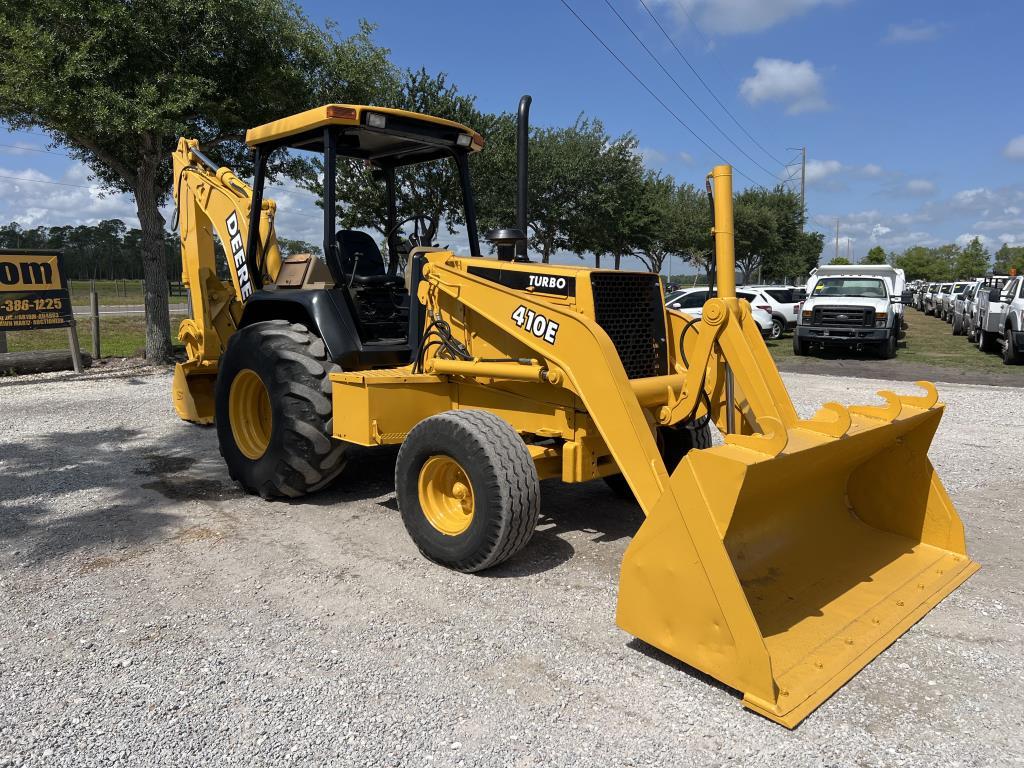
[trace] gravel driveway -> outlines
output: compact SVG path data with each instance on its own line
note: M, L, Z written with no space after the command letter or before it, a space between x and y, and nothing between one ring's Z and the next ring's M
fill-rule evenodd
M1024 763L1024 482L1020 463L1024 390L956 384L939 388L949 406L931 455L966 523L970 550L984 568L792 732L743 710L736 693L630 638L613 623L618 566L630 536L642 521L638 508L610 497L602 483L572 486L544 483L542 523L528 548L506 565L473 577L429 565L415 550L402 528L392 489L394 450L361 451L334 487L298 503L270 503L240 494L225 475L213 431L178 422L170 406L170 373L129 367L80 378L59 374L0 381L0 765L259 766L263 765L428 766L936 766L1010 765ZM825 399L864 403L886 382L785 374L799 409L807 415Z

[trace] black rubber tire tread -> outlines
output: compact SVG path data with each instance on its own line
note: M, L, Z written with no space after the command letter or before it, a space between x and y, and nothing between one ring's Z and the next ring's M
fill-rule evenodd
M458 571L472 573L495 566L511 558L528 543L536 527L540 506L540 486L535 464L523 440L510 424L493 413L477 410L452 410L429 417L416 425L403 442L397 457L395 473L396 496L406 530L422 554L432 561ZM476 506L472 523L466 531L456 536L445 535L432 527L422 512L417 488L420 471L427 458L440 453L451 456L464 468L473 487Z
M895 331L885 341L879 344L879 354L882 359L892 359L896 357L898 344Z
M689 450L709 448L713 445L710 425L706 423L702 427L694 428L691 424L659 428L659 447L669 475L673 472ZM613 494L619 498L629 500L636 499L624 475L617 473L602 478Z
M1005 340L1001 355L1004 365L1017 365L1021 360L1021 355L1019 351L1015 349L1013 342L1013 333L1012 328L1007 327L1005 331Z
M221 454L225 459L230 477L248 492L267 498L296 498L324 487L341 473L346 463L346 445L332 438L332 407L330 374L342 369L329 359L323 341L301 324L280 320L271 320L246 326L233 334L221 359L215 394L216 423ZM258 373L268 391L272 412L272 431L268 448L260 459L253 461L240 452L235 444L228 418L228 396L232 381L239 371L247 368Z
M981 352L989 353L997 351L996 336L994 332L985 331L984 329L979 329L978 336L978 347Z
M799 337L798 333L794 329L793 338L793 351L795 356L804 356L809 354L809 344L805 342Z

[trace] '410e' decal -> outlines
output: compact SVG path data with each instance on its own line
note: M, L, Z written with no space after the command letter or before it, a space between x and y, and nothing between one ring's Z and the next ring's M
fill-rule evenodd
M554 345L559 327L558 323L521 305L512 313L512 319L518 327L528 330L535 336L550 344Z

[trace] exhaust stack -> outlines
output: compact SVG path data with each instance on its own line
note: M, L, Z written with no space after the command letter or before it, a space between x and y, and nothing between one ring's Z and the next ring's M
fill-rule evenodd
M529 112L532 101L531 95L523 95L520 100L518 109L517 130L517 227L524 236L516 245L516 260L527 261L528 225L528 189L529 133Z

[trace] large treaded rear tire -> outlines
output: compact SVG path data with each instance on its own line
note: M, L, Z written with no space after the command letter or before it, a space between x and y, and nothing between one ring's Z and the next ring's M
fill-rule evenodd
M332 439L332 411L330 373L342 370L328 359L323 342L303 325L282 320L272 320L247 326L233 334L221 359L215 393L215 419L220 449L231 477L247 491L266 498L285 497L295 498L324 487L342 471L346 463L345 444ZM263 455L255 460L246 456L236 443L229 417L229 393L235 377L244 370L251 370L259 376L269 396L272 418L269 442Z
M711 430L708 423L697 429L689 425L665 427L659 428L659 446L667 471L671 474L690 450L709 448L712 444ZM602 478L614 495L623 499L631 500L635 497L625 477L620 472Z
M534 462L520 435L503 419L487 411L461 410L441 413L423 420L412 429L399 450L395 472L396 495L405 528L421 553L431 561L462 572L476 572L497 565L513 556L528 543L536 527L540 504L539 480ZM421 503L419 488L420 475L427 461L436 456L450 457L464 471L471 485L473 500L473 517L467 528L456 535L447 534L432 525Z

